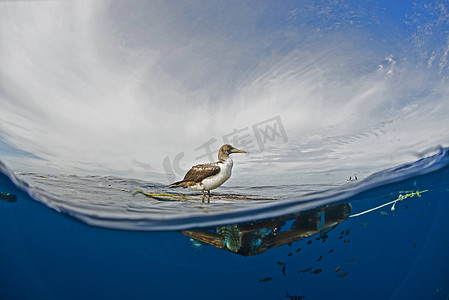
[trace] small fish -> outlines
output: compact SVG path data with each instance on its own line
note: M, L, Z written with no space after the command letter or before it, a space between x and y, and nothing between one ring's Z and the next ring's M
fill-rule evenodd
M407 209L408 209L408 205L406 204L404 208Z
M286 266L286 263L278 261L277 264L280 266Z
M310 239L307 243L307 244L311 244L312 242Z
M291 252L287 254L289 255L287 256L293 256L293 253Z
M413 248L416 248L417 244L416 241L413 246Z
M365 227L369 226L368 225L368 223L361 223L360 226Z
M344 236L340 236L339 239L342 239L343 237Z
M318 274L322 272L322 269L317 269L311 272L313 274Z
M338 272L341 268L341 266L338 266L335 270L334 272Z
M344 243L348 243L349 241L349 239L345 239L344 242Z
M193 238L190 238L190 242L193 249L198 250L199 250L206 244L202 242Z
M300 300L305 299L305 296L301 295L300 296L296 295L289 295L287 291L286 297L290 299L291 300Z
M307 268L303 270L301 270L298 272L299 274L302 273L310 272L312 269L313 268Z
M341 233L339 234L344 235L345 231L341 231Z
M383 216L388 216L388 213L384 211L380 211L379 214Z
M323 239L327 239L328 237L328 235L326 234L322 234L321 237Z
M345 273L339 274L338 273L337 277L343 278L347 276L348 274L348 272L343 272Z
M350 228L346 230L345 234L346 236L350 234L351 229Z
M301 248L299 248L295 251L297 252L301 251Z
M316 262L320 262L323 257L322 254L316 261Z
M355 257L350 259L349 259L344 262L349 263L357 260L357 257Z
M328 254L329 252L329 254L333 252L335 250L332 249L330 250L329 250Z
M17 196L9 193L6 193L0 192L0 200L7 202L14 203L12 202L17 202Z
M286 273L286 266L283 266L282 268L282 272L285 278L287 276Z
M291 247L292 245L291 241L290 243L289 241L288 246Z
M268 282L272 280L272 278L270 277L265 277L267 278L259 279L259 283L262 282Z

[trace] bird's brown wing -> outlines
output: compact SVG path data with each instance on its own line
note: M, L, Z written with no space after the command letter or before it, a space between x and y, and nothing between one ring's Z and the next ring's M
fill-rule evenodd
M193 166L187 173L184 178L182 182L191 181L196 182L200 182L204 179L210 176L212 176L220 172L220 167L215 164L209 163L207 164L201 164Z

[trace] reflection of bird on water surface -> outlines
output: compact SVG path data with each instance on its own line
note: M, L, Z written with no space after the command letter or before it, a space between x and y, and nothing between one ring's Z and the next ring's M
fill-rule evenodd
M183 180L170 184L169 187L173 188L180 187L187 188L193 191L202 191L203 196L204 198L204 191L208 191L208 195L210 198L210 190L214 189L222 185L226 180L230 179L233 162L229 155L233 153L246 153L246 151L237 149L228 144L224 144L220 149L218 153L218 161L214 163L199 164L192 167L186 174Z

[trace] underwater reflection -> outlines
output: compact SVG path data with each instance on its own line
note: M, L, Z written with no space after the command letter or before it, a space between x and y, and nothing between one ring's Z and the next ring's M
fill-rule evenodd
M342 222L348 219L351 211L351 204L347 203L339 204L327 205L316 209L269 219L247 223L219 226L215 228L207 229L184 230L182 233L190 237L205 243L245 256L257 255L265 252L269 249L291 243L311 236L319 233L324 241L327 237L325 230L331 229Z

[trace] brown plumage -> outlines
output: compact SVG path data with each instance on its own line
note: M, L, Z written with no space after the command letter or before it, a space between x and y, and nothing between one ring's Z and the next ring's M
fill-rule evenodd
M206 164L201 164L193 166L186 174L183 180L170 184L170 187L188 187L196 184L200 182L204 179L219 173L221 168L214 163L204 163Z

